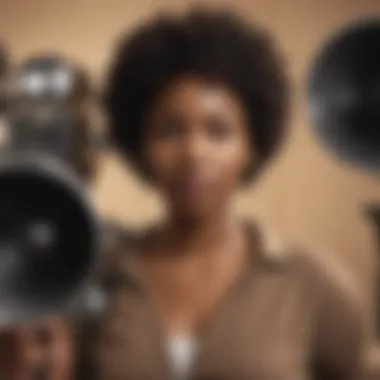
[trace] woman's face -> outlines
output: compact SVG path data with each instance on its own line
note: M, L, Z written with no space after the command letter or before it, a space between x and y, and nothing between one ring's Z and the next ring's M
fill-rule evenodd
M227 208L234 194L241 184L242 175L254 157L243 105L233 92L220 83L203 80L197 77L187 76L174 79L156 98L148 118L144 147L145 164L155 184L166 199L171 211L180 217L189 218L206 217Z

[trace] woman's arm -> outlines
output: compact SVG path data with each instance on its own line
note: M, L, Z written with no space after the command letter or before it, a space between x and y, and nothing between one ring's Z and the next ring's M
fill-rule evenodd
M366 376L365 359L369 346L369 318L364 303L363 297L360 297L352 279L345 270L330 262L322 267L322 286L319 312L317 316L316 357L316 368L319 380L363 380Z

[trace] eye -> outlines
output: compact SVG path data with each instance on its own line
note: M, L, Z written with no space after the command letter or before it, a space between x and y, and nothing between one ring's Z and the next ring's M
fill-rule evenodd
M181 122L178 118L174 118L168 117L156 123L154 129L154 134L157 138L165 140L172 139L180 137L184 130L184 123Z

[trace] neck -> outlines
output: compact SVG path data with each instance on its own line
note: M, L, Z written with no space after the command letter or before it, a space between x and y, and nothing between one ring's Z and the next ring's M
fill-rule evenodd
M176 216L172 216L165 227L163 236L170 252L181 252L185 255L192 255L210 253L214 252L224 245L238 229L239 223L230 210L215 214L206 218L189 219Z

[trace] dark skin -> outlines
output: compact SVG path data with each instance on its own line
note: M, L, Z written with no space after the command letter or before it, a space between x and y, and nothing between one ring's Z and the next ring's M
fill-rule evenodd
M146 132L143 143L142 159L146 170L155 188L159 191L166 203L168 215L164 223L150 231L141 242L141 272L143 279L160 316L163 327L167 332L197 333L209 320L229 289L240 277L248 260L247 238L241 223L232 210L234 198L241 185L243 174L249 164L255 159L250 142L244 107L233 91L223 84L192 76L182 76L174 79L158 94L146 120ZM52 329L54 351L62 350L61 360L55 361L53 380L69 379L74 353L70 347L69 333L63 322ZM22 340L15 332L13 340L19 342L19 348L12 353L13 360L3 362L3 367L10 375L9 380L28 380L18 369L31 367L26 356L36 349L31 336L32 327ZM40 363L41 359L32 359Z
M67 323L59 317L50 319L42 324L20 327L14 330L4 330L0 332L0 372L2 378L12 380L32 380L36 379L35 375L39 368L47 370L49 380L69 380L71 377L71 373L73 361L73 350L70 329ZM48 345L42 344L38 337L39 330L48 336Z
M230 89L224 85L195 77L185 76L172 81L157 98L147 123L147 131L144 154L146 165L156 188L160 191L167 204L168 218L165 224L144 243L142 259L143 276L162 317L165 329L195 332L206 322L229 288L241 273L247 258L246 239L241 226L233 211L232 204L236 193L240 187L242 175L253 157L244 110L240 101Z

